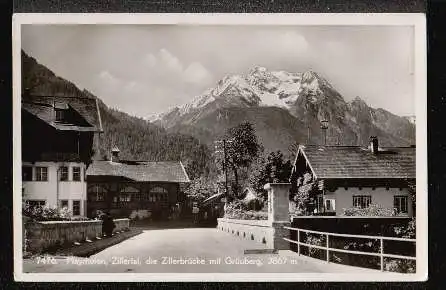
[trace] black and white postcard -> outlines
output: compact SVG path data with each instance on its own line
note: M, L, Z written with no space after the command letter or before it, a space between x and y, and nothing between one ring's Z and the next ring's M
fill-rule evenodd
M422 281L427 279L427 236L426 33L425 14L15 14L13 18L14 208L14 273L17 281Z

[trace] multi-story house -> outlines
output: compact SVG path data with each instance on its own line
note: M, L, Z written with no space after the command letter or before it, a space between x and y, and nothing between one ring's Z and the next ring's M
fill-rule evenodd
M52 207L66 207L72 211L73 216L86 216L87 187L86 182L86 170L94 153L94 135L102 131L100 115L97 99L88 97L46 96L24 94L22 98L22 190L23 200L31 205L46 205Z
M415 191L416 170L415 163L415 147L402 147L382 148L378 146L378 141L377 137L371 137L370 148L359 146L332 146L300 145L295 161L291 177L292 183L292 192L305 196L305 192L311 190L313 197L311 211L305 214L324 214L342 216L345 209L358 208L368 208L372 203L382 208L392 209L397 215L410 217L415 214L413 198Z
M169 161L157 162L121 160L119 157L119 150L116 146L112 151L112 156L111 160L94 161L89 167L87 171L87 177L88 187L87 191L88 199L88 216L93 217L97 214L98 210L109 212L115 217L132 217L136 215L143 217L150 213L150 217L162 219L167 218L171 213L172 207L179 206L183 208L186 202L186 198L184 190L190 182L189 178L181 161Z

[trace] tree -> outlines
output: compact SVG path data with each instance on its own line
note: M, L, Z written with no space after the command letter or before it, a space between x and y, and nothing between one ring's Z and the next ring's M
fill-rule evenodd
M195 201L201 202L212 195L217 192L217 184L206 178L202 177L192 180L192 181L190 185L185 191L186 195L190 198Z
M250 185L258 192L262 192L264 196L266 193L263 188L266 183L274 183L289 182L290 174L291 176L292 165L290 160L285 160L284 156L280 150L275 152L271 152L268 156L264 157L259 157L253 164L250 169L250 175L249 179Z
M239 170L243 168L248 168L251 164L259 155L263 149L259 142L258 142L254 127L252 123L246 121L238 125L227 130L226 139L228 141L226 145L226 164L228 169L231 169L234 176L234 180L232 190L235 196L238 196L240 192Z

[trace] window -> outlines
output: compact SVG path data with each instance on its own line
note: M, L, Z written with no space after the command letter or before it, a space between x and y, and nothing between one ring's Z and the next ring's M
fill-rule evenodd
M73 209L72 211L74 216L79 215L80 215L81 210L80 209L80 200L73 200Z
M22 166L22 181L32 181L32 167L30 166Z
M333 199L326 199L325 202L326 211L335 211L335 200Z
M68 181L68 168L69 167L64 166L60 167L60 181Z
M136 188L131 186L124 187L126 188L121 189L120 200L122 202L129 202L133 199L137 199L137 198L140 194L140 190Z
M81 168L79 167L73 167L73 181L81 181Z
M64 121L65 117L65 110L61 109L55 109L55 113L56 121L60 122L63 121Z
M48 181L48 168L46 167L36 167L36 181Z
M60 200L60 207L63 208L69 208L68 201L69 200Z
M99 201L104 201L105 199L105 194L102 192L97 192L96 195L96 199L94 200Z
M131 200L130 194L122 193L119 196L119 201L122 202L130 202Z
M408 212L408 197L406 196L394 196L394 208L396 209L397 213L402 213L407 214Z
M159 186L153 187L155 188L150 189L149 201L154 202L163 201L167 201L168 199L168 191L164 188Z
M88 195L90 200L95 201L103 201L105 200L105 196L107 192L107 190L103 187L97 184L94 185L89 187L88 190Z
M149 191L152 193L167 193L167 190L164 188L158 186L153 188Z
M353 205L354 207L363 208L367 208L370 206L371 202L371 196L369 195L360 195L356 196L353 196Z
M26 204L27 203L30 207L44 207L46 205L46 201L44 200L27 200Z

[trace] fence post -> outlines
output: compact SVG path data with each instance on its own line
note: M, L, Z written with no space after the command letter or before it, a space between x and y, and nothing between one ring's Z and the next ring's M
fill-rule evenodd
M384 255L384 246L383 239L381 236L380 241L380 257L381 271L384 271L384 258L383 253Z
M298 255L300 255L300 231L298 228L297 233L297 245Z
M326 260L328 264L329 262L329 236L327 232L326 234Z

